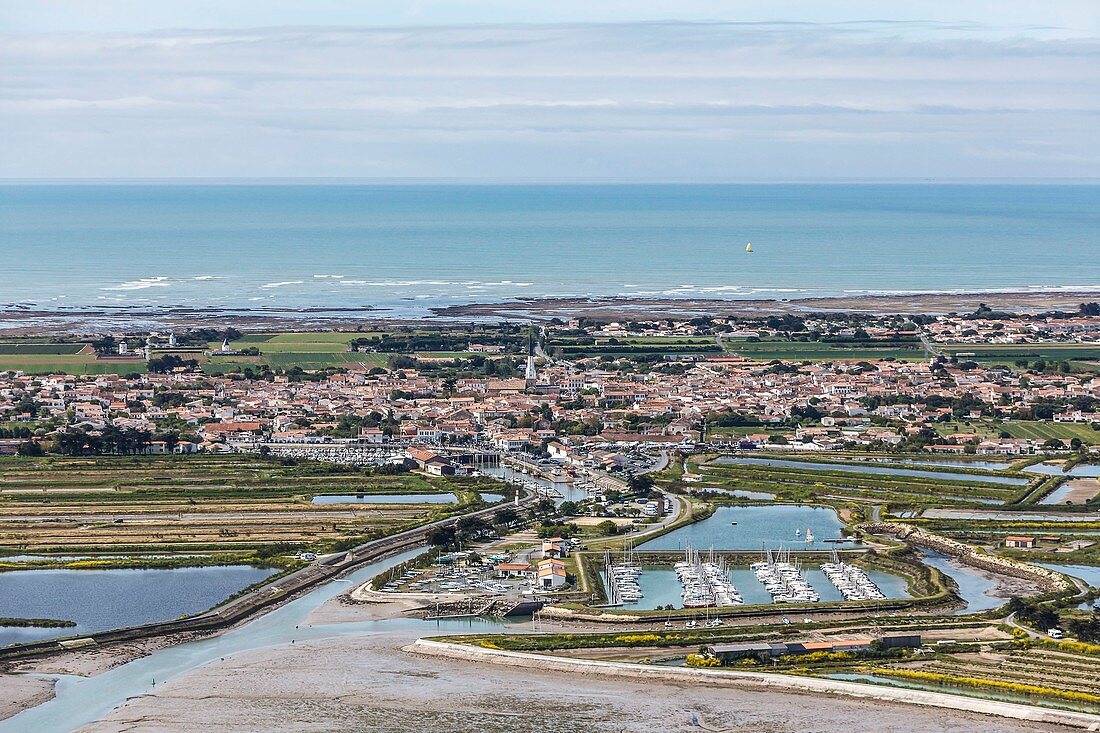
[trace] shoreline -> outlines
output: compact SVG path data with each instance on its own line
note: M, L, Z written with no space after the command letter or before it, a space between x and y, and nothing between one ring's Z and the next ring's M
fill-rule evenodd
M1100 723L1100 716L1072 711L1026 705L909 688L873 685L832 679L725 669L721 670L655 666L498 650L422 638L403 650L413 654L486 664L561 672L588 677L592 676L734 688L764 690L865 699L924 708L937 708L972 713L1004 719L1052 724L1074 728L1094 730Z
M399 325L457 325L464 322L585 318L604 320L654 320L738 316L743 317L830 312L871 315L908 314L940 315L955 312L971 312L983 303L997 310L1021 313L1054 310L1076 310L1081 303L1098 300L1100 294L1090 289L1021 290L896 294L877 294L779 299L772 298L750 299L594 296L548 296L426 307L422 313L398 312L388 308L369 306L317 306L294 308L105 307L65 310L52 310L8 305L0 307L0 336L27 336L45 333L74 336L115 331L158 330L232 326L246 331L275 330L289 331L362 330L374 324Z

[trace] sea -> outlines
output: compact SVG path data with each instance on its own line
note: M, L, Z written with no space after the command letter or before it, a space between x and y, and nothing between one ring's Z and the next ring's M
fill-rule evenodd
M1100 185L921 184L533 185L210 183L7 183L0 185L0 307L8 309L201 308L240 309L375 308L396 316L418 316L438 306L552 296L617 296L629 298L760 298L1037 290L1100 290Z

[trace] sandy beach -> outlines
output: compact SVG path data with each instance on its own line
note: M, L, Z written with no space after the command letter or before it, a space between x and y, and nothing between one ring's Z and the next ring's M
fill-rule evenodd
M8 718L23 710L45 702L54 696L54 681L48 678L30 675L6 675L0 675L0 721Z
M842 297L797 298L786 300L762 299L636 298L547 298L519 299L505 302L461 305L432 309L436 315L456 319L475 317L487 318L539 319L587 317L592 319L629 320L738 315L748 317L781 313L846 312L876 314L939 314L974 311L983 303L995 309L1019 312L1061 309L1075 311L1081 303L1096 300L1098 294L1089 291L1075 292L1065 291L1051 292L1035 291L1031 292L936 293L905 295L874 295Z

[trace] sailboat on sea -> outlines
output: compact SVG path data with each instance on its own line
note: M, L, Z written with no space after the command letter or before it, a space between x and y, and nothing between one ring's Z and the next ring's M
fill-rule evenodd
M745 248L746 253L752 253L753 251L752 245L751 242L747 242L746 245L746 250Z

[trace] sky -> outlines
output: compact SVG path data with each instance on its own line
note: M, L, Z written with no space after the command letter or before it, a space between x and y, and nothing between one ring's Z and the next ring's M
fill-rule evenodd
M344 177L382 179L692 181L876 179L1095 179L1100 165L1100 4L1094 0L806 1L614 0L494 0L385 2L252 0L0 0L0 178Z

